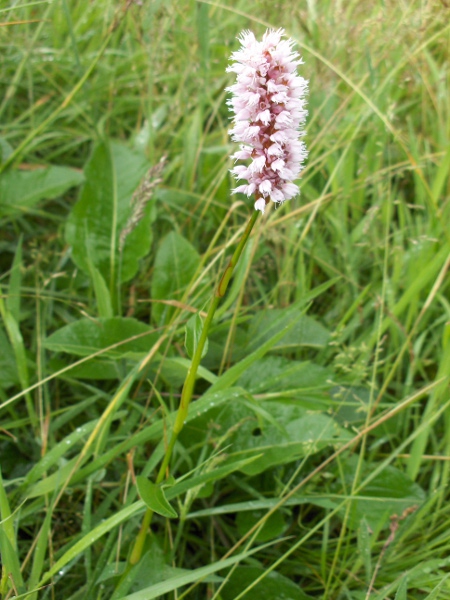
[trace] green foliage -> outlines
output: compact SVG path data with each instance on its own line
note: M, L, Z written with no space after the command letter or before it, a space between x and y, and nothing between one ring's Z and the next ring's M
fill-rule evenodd
M78 201L74 206L68 218L66 228L66 241L72 248L72 257L76 265L91 275L94 282L97 299L100 308L106 284L112 297L116 295L116 286L133 278L138 269L139 259L148 253L151 243L151 204L147 205L141 219L135 228L126 236L122 252L120 248L120 238L133 212L132 196L149 167L148 162L143 154L132 151L125 146L116 142L104 141L96 146L85 168L85 182Z
M141 498L149 509L165 517L171 518L175 518L178 516L176 511L171 506L167 500L162 486L156 484L142 476L138 476L136 479L136 483L139 494Z
M0 546L2 570L0 596L71 600L175 598L237 600L241 598L420 600L449 597L449 409L450 346L449 261L450 183L448 9L444 3L292 2L215 3L162 1L127 3L66 0L62 3L16 2L0 7L0 227L0 373ZM184 428L175 446L168 479L159 487L154 483L174 422L182 386L203 326L203 311L240 237L253 200L231 195L229 123L225 88L232 83L225 66L240 31L250 27L259 37L268 26L286 28L306 62L300 70L311 81L307 130L308 162L300 183L303 195L259 219L212 325ZM147 506L156 511L141 561L127 572L126 562ZM153 187L144 177L166 155L163 181Z
M63 327L48 337L44 342L45 347L53 352L63 352L83 356L89 356L95 353L99 353L116 358L125 356L129 354L146 352L158 338L151 327L133 318L119 317L113 317L104 319L81 319Z
M31 171L8 170L0 175L0 217L9 216L15 216L36 210L38 203L43 200L47 201L61 196L71 188L79 186L84 180L83 174L74 169L60 166L50 166Z
M190 283L200 263L200 257L196 249L184 238L175 232L170 232L162 241L156 254L152 282L152 298L156 303L151 314L159 326L168 322L176 310L164 302L168 300L181 300L188 284Z

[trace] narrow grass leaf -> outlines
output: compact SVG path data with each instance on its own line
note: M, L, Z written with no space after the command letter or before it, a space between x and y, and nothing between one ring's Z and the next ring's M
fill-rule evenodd
M450 169L450 143L439 167L433 181L432 190L432 195L434 203L437 204L439 200L440 196L449 177Z
M406 574L405 576L403 576L401 580L395 596L395 600L407 600L407 599L408 578Z
M362 518L357 533L357 540L359 553L363 562L365 571L366 582L369 583L371 580L372 574L371 551L371 531L365 518Z
M30 600L36 600L38 595L38 591L34 591L42 574L46 553L48 546L48 541L51 528L53 513L50 507L49 507L41 527L37 535L37 540L33 556L32 568L27 587L30 592Z
M89 547L105 534L119 526L123 522L128 520L143 510L145 505L143 501L139 501L119 511L104 521L90 532L85 535L63 554L59 560L57 560L50 570L45 573L38 585L40 587L69 563L74 560Z
M19 591L19 593L25 592L25 586L20 567L19 557L15 549L11 543L5 531L3 524L0 524L0 550L3 568L9 575L14 583L15 588Z
M20 309L21 293L22 271L22 245L23 235L20 235L17 245L17 247L11 269L8 291L6 302L6 307L9 312L17 323L20 323Z
M444 585L450 577L450 574L447 574L435 587L424 599L425 600L437 600L446 596L442 595ZM449 590L448 585L447 584L446 589L445 591L447 595Z

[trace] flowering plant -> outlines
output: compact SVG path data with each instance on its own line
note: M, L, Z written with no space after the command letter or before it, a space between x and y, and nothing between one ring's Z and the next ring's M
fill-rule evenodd
M228 89L234 93L229 103L235 114L232 135L235 141L243 142L239 151L233 155L235 159L253 159L249 166L239 165L232 170L237 179L246 179L249 184L239 186L234 192L245 192L248 196L255 194L255 208L229 261L220 279L210 303L183 387L179 406L165 453L156 478L156 486L160 485L166 477L175 444L187 418L189 406L193 396L196 378L211 325L217 308L227 289L235 268L251 233L260 211L263 213L269 198L278 204L295 196L300 189L293 182L300 174L302 162L307 155L305 144L298 138L302 135L300 128L308 114L304 107L307 82L296 74L296 66L302 62L297 53L292 50L293 40L281 40L285 30L269 30L264 34L262 42L257 42L253 33L244 30L240 38L242 47L231 56L236 62L227 69L237 73L237 82ZM153 505L147 508L130 556L123 580L133 565L137 564L141 558L148 529L151 523L154 509Z
M298 194L300 188L292 182L299 177L303 160L307 157L306 145L299 139L303 134L301 128L307 116L305 96L309 83L297 73L296 68L303 62L297 53L293 51L294 40L283 40L284 29L266 31L260 43L251 31L243 31L240 37L241 48L232 54L233 62L226 71L237 73L236 83L227 89L234 95L228 102L234 114L234 126L230 131L233 141L242 142L241 149L231 157L237 160L253 159L249 165L237 165L231 171L237 180L248 180L247 184L236 187L233 191L244 193L248 196L255 194L255 208L263 213L269 198L276 203L282 203Z

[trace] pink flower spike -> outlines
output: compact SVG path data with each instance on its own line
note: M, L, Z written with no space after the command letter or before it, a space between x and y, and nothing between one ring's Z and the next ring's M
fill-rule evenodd
M263 198L259 198L255 203L254 208L255 206L255 210L257 210L261 211L262 214L264 214L266 203L265 199Z
M244 30L239 37L241 48L232 54L233 63L226 70L236 74L236 82L226 90L232 92L232 98L227 103L234 115L231 133L233 141L245 144L231 157L237 160L250 160L248 167L238 166L231 170L237 180L245 179L249 184L236 187L235 193L255 194L255 208L263 213L269 198L276 203L281 203L299 194L299 187L292 182L299 177L307 152L302 138L304 134L303 129L307 114L305 96L308 89L308 82L297 74L297 66L302 64L300 57L293 49L294 40L283 39L284 29L266 31L261 41L257 41L253 33Z

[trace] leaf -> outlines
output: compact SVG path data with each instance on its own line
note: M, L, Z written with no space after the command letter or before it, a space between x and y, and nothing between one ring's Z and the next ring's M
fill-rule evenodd
M85 549L90 547L95 541L125 521L127 521L141 511L145 503L138 501L119 511L103 521L69 548L52 566L49 571L45 573L36 587L41 586L65 566L80 555Z
M103 349L108 349L103 355L115 358L123 357L129 353L138 353L147 352L158 339L158 335L147 325L133 318L121 317L111 317L113 318L92 320L85 318L70 324L60 329L44 340L44 347L55 352L64 352L82 356L88 356ZM117 347L111 347L120 343Z
M111 301L111 296L104 279L101 273L93 264L89 262L89 270L92 282L93 282L95 295L97 301L98 315L103 318L108 318L113 317L113 311Z
M20 567L19 557L18 554L13 547L4 530L3 524L0 524L0 550L3 568L9 578L10 577L14 583L15 588L21 593L25 591L25 587Z
M9 157L13 153L13 149L6 139L0 136L0 164L5 163Z
M21 491L26 490L29 485L39 480L44 474L49 472L52 468L59 463L60 459L68 453L82 440L92 431L97 423L97 419L76 428L72 433L67 436L57 444L49 451L29 470L20 487Z
M438 600L438 599L443 597L441 594L444 583L449 579L450 575L450 574L446 574L442 579L424 599L425 600Z
M185 380L191 364L190 360L180 357L175 357L173 358L166 358L159 368L161 375L168 384L175 387L182 386ZM218 378L215 374L200 365L197 372L197 378L202 378L212 384L216 382Z
M365 518L369 528L375 531L382 526L386 526L389 517L396 515L401 516L406 509L422 504L426 497L424 490L404 473L393 466L387 466L365 486L361 490L359 494L351 499L351 507L348 515L350 527L357 529L362 519ZM348 489L351 489L357 467L357 456L348 456L341 467ZM368 464L364 463L360 482L364 482L364 476L370 475L376 467L375 463Z
M162 240L155 258L154 272L152 284L152 300L159 300L180 299L187 286L193 277L200 263L200 256L194 247L184 238L175 232L171 232ZM168 305L161 303L154 303L151 315L158 325L162 325L168 322L175 309Z
M8 291L8 295L6 301L6 307L16 322L20 323L21 286L22 280L22 244L23 234L19 238L15 255L11 270Z
M270 351L280 340L286 336L302 317L302 313L294 306L283 315L281 320L283 321L282 325L278 326L264 343L256 344L253 352L247 352L245 357L226 371L211 387L209 392L214 392L225 389L233 384L246 372L248 368Z
M254 475L262 472L273 466L294 461L301 457L315 453L330 444L335 444L349 439L349 435L330 417L319 412L311 414L311 411L299 406L271 401L260 401L257 406L270 415L270 421L263 418L263 412L255 413L251 405L241 402L231 402L217 410L215 415L203 416L189 424L198 431L206 430L205 418L209 420L213 419L218 437L228 432L226 441L229 446L227 461L235 461L240 458L248 458L262 455L240 469L248 475Z
M359 552L365 568L366 583L370 582L372 575L371 552L371 531L368 525L367 521L364 516L361 520L357 533L357 543Z
M402 578L397 590L395 597L395 600L407 600L407 588L408 578L405 574Z
M79 186L84 180L83 174L75 169L59 166L51 166L46 168L27 171L9 170L0 175L0 216L7 215L18 215L27 212L32 209L42 200L49 200L60 196L72 187Z
M5 390L14 385L19 382L19 377L16 362L14 357L14 353L6 335L2 327L0 325L0 369L1 375L0 380L0 384Z
M143 476L136 476L136 483L139 495L149 509L167 518L177 518L177 513L169 503L166 498L162 487L152 482Z
M259 542L264 542L281 536L286 529L287 525L284 515L279 511L277 511L265 518L264 523L260 529L259 529L255 539ZM238 533L243 536L257 523L266 515L266 512L261 510L252 510L239 512L236 519L236 525Z
M224 600L233 600L238 597L248 600L255 598L259 600L272 600L276 599L291 600L311 600L311 597L305 594L298 585L286 577L275 571L268 572L266 568L253 566L238 566L232 573L229 578L227 583L221 591L221 598ZM255 585L252 584L262 576L262 580ZM248 588L249 588L247 593L240 595Z
M307 361L293 361L280 356L268 356L260 359L248 368L237 381L237 385L241 386L253 394L258 394L266 392L271 393L279 391L298 390L302 392L302 398L305 393L319 393L330 389L333 385L330 380L332 374L330 370Z
M130 280L137 273L139 260L149 252L151 241L151 207L149 202L146 208L142 219L134 230L127 236L122 255L119 255L119 236L132 212L131 197L149 167L148 161L142 153L136 152L119 143L104 141L96 146L85 168L85 182L79 198L68 219L65 233L67 243L72 246L72 257L77 266L90 275L89 260L100 272L111 292L115 292L117 283Z
M330 335L327 329L310 316L303 315L284 337L283 337L276 343L275 348L279 349L294 348L302 346L323 347L327 345ZM249 351L253 350L276 334L292 321L292 309L265 309L257 314L250 324L248 337L251 341L249 347Z
M226 476L235 471L241 469L246 465L254 461L258 457L252 457L249 459L239 460L217 468L188 478L176 483L167 490L166 497L170 499L174 498L194 488L208 484L220 479L224 479Z
M206 566L174 576L169 579L150 586L137 592L131 594L116 600L152 600L181 587L199 581L204 581L207 576L227 568L237 563L271 545L270 543L252 549L231 557L217 561Z
M203 320L199 312L197 312L189 318L186 324L185 329L185 348L189 357L192 359L195 353L202 333L203 327ZM208 341L207 339L202 352L202 358L205 356L208 350Z

